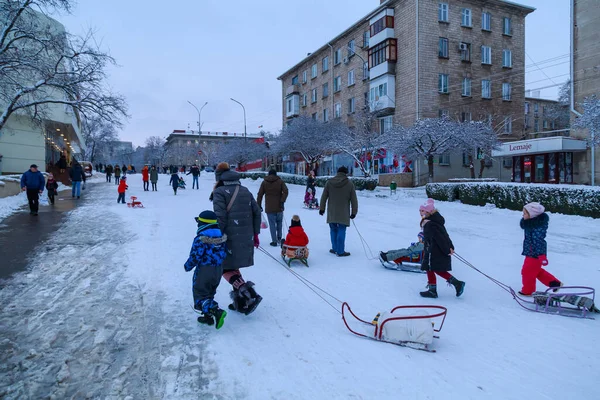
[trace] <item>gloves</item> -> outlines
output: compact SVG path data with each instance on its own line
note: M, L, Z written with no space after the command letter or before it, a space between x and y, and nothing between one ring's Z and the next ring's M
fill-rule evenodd
M256 234L254 236L254 247L258 248L260 245L259 236L260 235Z
M285 210L283 201L281 204L281 210L284 211Z
M357 216L355 214L351 214L350 217L350 219L353 219Z
M324 210L319 210L319 215L323 216L324 214Z
M547 256L546 255L542 255L538 257L541 261L542 266L547 266L548 264Z

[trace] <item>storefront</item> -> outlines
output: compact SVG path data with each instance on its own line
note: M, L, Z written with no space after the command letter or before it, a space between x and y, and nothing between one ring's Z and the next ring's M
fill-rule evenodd
M504 157L504 164L507 161L512 162L512 181L528 183L574 183L573 177L574 153L586 151L586 141L563 137L552 137L505 143L499 149L492 152L492 157Z

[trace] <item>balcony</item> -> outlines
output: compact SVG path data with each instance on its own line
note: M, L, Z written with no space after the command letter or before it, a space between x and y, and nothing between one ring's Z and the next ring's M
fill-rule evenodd
M292 118L299 115L299 106L300 102L299 95L297 94L293 94L286 97L286 118Z
M300 86L299 84L295 84L287 87L285 96L289 96L293 94L301 92L300 91Z
M373 80L383 75L390 74L395 76L396 70L396 61L387 61L380 64L369 69L369 76L371 80Z
M386 40L394 37L394 9L392 8L382 10L382 11L370 19L370 32L369 47L372 47Z
M370 111L373 112L377 111L382 113L391 112L395 109L395 75L386 74L370 82L369 101Z

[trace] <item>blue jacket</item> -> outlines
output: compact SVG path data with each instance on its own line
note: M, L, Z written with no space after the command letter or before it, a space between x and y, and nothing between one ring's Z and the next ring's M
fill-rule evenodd
M545 212L537 217L526 220L521 218L520 225L523 230L524 228L524 233L523 250L522 255L529 257L537 258L539 256L547 254L547 244L545 240L546 235L549 223L549 217Z
M43 192L45 185L45 180L43 175L40 171L34 172L28 170L22 175L20 183L22 188L32 189L36 189Z
M178 187L179 185L179 176L177 173L173 173L171 176L169 184L170 183L174 189Z
M69 173L71 180L71 181L75 182L79 181L86 181L86 179L84 171L81 165L80 164L77 164L73 165Z
M227 245L226 247L227 236L223 234L219 228L211 228L198 233L194 240L188 260L185 262L184 266L185 270L189 272L196 267L203 266L211 266L216 267L222 265L223 262L227 254Z

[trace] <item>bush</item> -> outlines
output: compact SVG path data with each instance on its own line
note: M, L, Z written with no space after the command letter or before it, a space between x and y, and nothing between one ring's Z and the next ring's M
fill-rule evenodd
M585 216L595 218L600 218L600 191L589 187L533 184L481 183L433 183L426 186L427 195L435 200L446 201L459 200L465 204L482 206L488 204L493 204L497 207L515 210L521 210L525 204L534 201L543 204L547 211L564 214Z
M378 180L371 178L349 177L355 186L356 190L374 190L378 184ZM305 186L307 183L307 176L282 173L278 173L278 175L285 183ZM255 180L266 177L267 173L262 171L260 172L241 172L240 174L243 179L249 178ZM331 176L318 176L316 179L316 187L324 187L327 180L331 178Z

